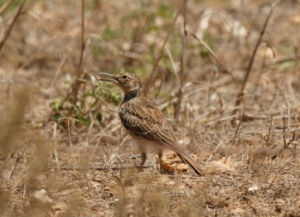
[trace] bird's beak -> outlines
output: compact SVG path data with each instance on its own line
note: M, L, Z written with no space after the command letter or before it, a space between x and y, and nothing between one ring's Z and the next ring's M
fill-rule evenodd
M108 73L98 73L96 76L97 79L103 81L107 81L115 83L117 83L117 81L118 81L116 76Z

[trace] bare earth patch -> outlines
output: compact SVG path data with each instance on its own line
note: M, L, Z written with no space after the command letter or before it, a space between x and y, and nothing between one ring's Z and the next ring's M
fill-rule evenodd
M186 1L184 14L184 1L147 1L131 0L113 1L85 0L85 18L84 41L82 39L81 1L39 1L27 1L0 51L0 217L25 216L101 216L191 216L272 216L293 217L300 216L300 164L299 131L300 109L299 53L300 37L299 1L292 0L280 1L275 7L255 56L254 63L247 81L242 102L238 105L236 100L254 49L271 6L269 1L202 1L192 0ZM148 88L149 95L169 119L180 145L184 146L203 168L205 175L201 177L197 176L171 152L163 157L164 174L157 169L157 155L150 153L143 168L138 167L141 161L138 150L122 128L117 112L122 95L118 88L96 81L94 76L96 72L115 72L128 71L138 74ZM6 10L0 0L0 45L20 5L20 1L13 1ZM218 59L198 40L192 34L205 42L212 50ZM79 71L78 92L74 91L74 84ZM83 42L85 46L81 64L80 59ZM161 58L154 71L155 62L161 54ZM161 49L165 40L165 48Z

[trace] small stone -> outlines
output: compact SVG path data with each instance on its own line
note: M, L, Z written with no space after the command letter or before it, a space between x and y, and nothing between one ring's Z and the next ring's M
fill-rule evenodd
M100 142L103 144L113 145L117 145L117 138L112 136L105 135L100 138Z
M163 170L167 172L176 172L174 171L182 172L186 172L188 168L188 165L184 164L180 158L176 153L177 152L171 151L167 151L163 153L161 160L161 165Z
M176 171L182 172L186 172L188 170L189 166L188 165L184 163L181 163L176 166Z
M235 167L234 163L230 157L226 159L225 157L218 161L212 161L208 163L205 167L205 174L218 174L227 173L231 173L235 171Z
M103 190L107 192L109 192L113 190L111 188L106 186L106 188L105 186Z
M295 15L297 16L294 16L290 19L293 24L298 25L300 24L300 15Z
M35 191L33 194L33 198L43 203L52 203L53 201L47 194L46 190L44 189L40 189L42 190Z
M245 210L241 208L234 208L231 212L231 214L238 216L244 214L245 214Z
M248 188L248 192L253 193L258 190L259 190L259 188L256 184Z
M176 183L174 181L170 181L169 180L168 185L174 185Z

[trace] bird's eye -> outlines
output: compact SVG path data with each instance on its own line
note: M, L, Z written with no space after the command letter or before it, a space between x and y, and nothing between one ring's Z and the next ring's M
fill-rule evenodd
M122 75L123 80L124 79L127 79L128 76L126 75Z

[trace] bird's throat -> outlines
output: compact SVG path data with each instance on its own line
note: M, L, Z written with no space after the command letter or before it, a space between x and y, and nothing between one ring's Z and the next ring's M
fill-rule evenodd
M132 99L133 99L138 96L138 92L128 92L130 93L125 93L122 103L124 103L130 101Z

